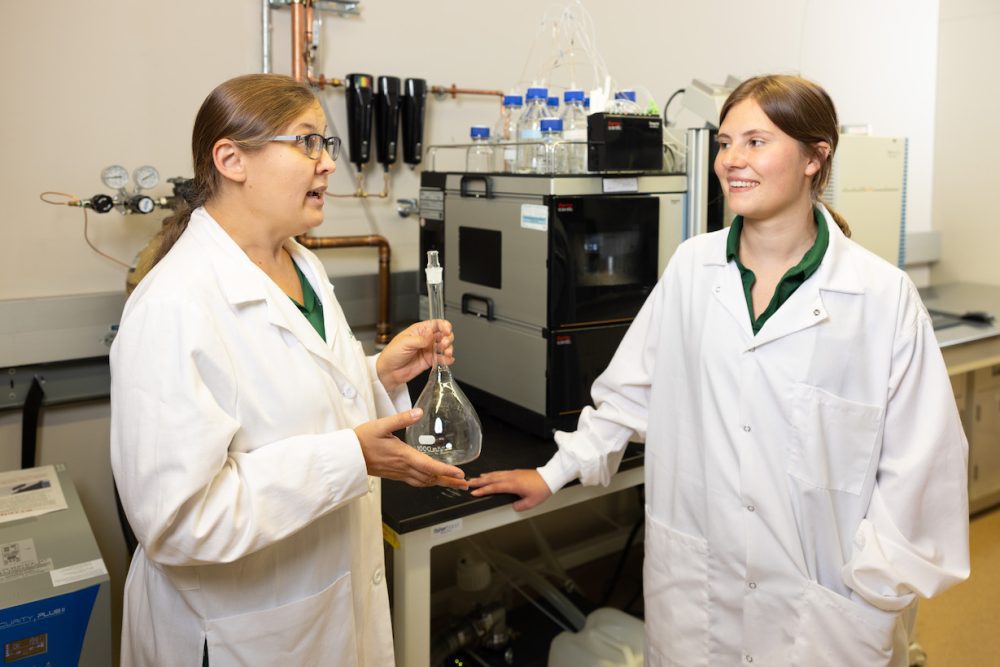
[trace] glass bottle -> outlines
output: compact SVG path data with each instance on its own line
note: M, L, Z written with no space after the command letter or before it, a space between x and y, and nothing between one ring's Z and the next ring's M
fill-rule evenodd
M537 157L539 153L537 143L541 141L541 119L549 117L546 104L547 88L532 87L527 90L525 109L517 121L518 143L516 157L516 172L521 173L538 173Z
M407 427L405 437L408 444L437 460L453 465L458 465L475 460L481 452L482 428L475 410L454 379L448 366L438 360L435 347L435 360L427 384L414 405L424 411L420 421ZM439 264L437 251L428 251L426 273L431 319L443 319L443 270Z
M580 90L567 90L564 95L565 106L561 117L563 126L562 137L566 142L575 142L565 144L566 162L566 172L572 174L587 173L587 113L584 108L584 92Z
M538 146L539 153L537 174L561 174L566 172L565 151L566 146L562 141L562 120L557 118L546 118L541 121L542 143Z
M508 95L503 98L503 104L501 114L496 124L492 139L497 146L494 152L496 171L504 173L511 173L515 172L517 131L517 121L522 109L522 96Z
M474 172L483 173L491 171L493 166L493 148L489 142L489 128L485 126L472 126L470 132L471 144L467 151L466 172Z

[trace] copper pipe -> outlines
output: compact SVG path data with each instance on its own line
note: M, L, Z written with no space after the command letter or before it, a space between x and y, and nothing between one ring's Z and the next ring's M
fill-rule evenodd
M388 240L384 236L378 235L333 236L317 237L305 235L296 236L297 241L305 247L311 249L345 248L356 247L379 247L379 265L378 274L379 280L378 321L376 325L376 343L381 346L387 344L390 339L389 327L390 295L390 266L391 252Z
M502 98L504 94L503 91L497 90L459 88L453 83L450 87L436 86L431 86L429 92L440 95L449 94L454 98L459 94L484 95L498 96Z
M304 19L303 0L292 0L291 9L291 39L292 45L291 74L293 78L299 81L305 81L305 63L304 40L306 29Z
M322 74L316 76L310 76L307 80L309 84L322 90L328 85L332 87L344 87L344 80L336 78L328 79Z
M313 50L314 31L313 33L314 21L313 0L305 0L305 13L304 26L305 42L304 57L306 65L306 71L304 80L308 80L313 71L315 53Z

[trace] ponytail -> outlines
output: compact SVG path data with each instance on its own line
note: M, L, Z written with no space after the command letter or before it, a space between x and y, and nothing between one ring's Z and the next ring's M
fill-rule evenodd
M130 294L151 269L165 256L185 231L193 210L204 204L205 197L201 188L197 188L192 180L190 193L180 199L180 206L173 214L165 219L161 229L138 254L133 267L131 267L126 278L126 292Z
M845 218L841 215L828 204L821 199L823 198L817 198L817 201L823 206L824 206L846 238L851 238L851 230Z

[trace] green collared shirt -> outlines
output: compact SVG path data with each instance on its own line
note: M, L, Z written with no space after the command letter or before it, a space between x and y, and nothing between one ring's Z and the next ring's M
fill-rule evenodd
M322 304L312 287L297 264L293 261L297 275L301 284L303 296L303 304L291 299L298 309L306 318L323 339L326 340L325 331L324 317Z
M740 272L754 335L758 333L764 324L778 309L819 267L829 245L829 234L826 223L818 207L814 207L813 211L817 229L817 236L814 244L804 255L800 262L787 271L780 280L767 307L758 318L754 319L754 311L751 290L756 281L756 275L739 261L739 251L743 220L742 216L736 216L730 228L727 243L727 261L734 261Z

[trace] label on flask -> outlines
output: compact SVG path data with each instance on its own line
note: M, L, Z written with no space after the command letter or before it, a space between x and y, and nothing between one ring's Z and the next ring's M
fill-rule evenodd
M425 435L427 434L418 436L418 443L422 445L433 445L436 440L435 436L431 435Z

